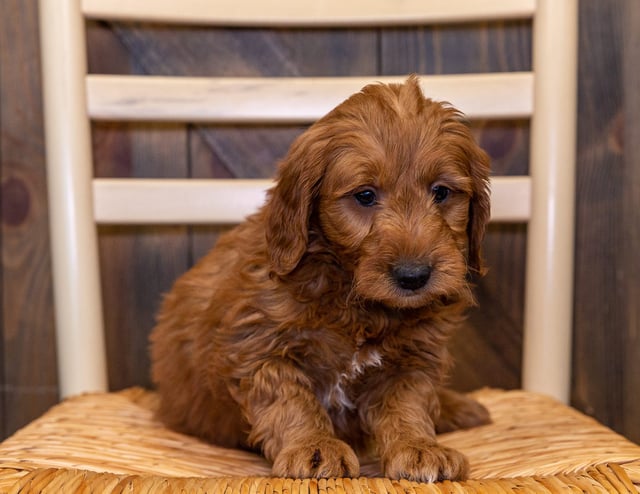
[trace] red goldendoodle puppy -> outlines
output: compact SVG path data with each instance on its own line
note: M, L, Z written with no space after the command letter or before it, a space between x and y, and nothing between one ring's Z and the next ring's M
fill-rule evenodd
M469 467L463 454L437 444L435 433L488 422L488 414L480 404L442 387L450 359L446 347L447 338L473 300L468 279L471 272L482 272L480 246L489 214L488 157L476 144L458 111L425 98L414 76L404 84L367 86L326 115L295 141L279 168L277 182L261 210L223 237L206 257L180 279L165 299L152 338L153 379L161 397L160 417L172 427L224 446L259 449L273 464L273 475L295 477L357 476L360 468L355 451L368 450L379 456L385 476L423 481L465 478Z

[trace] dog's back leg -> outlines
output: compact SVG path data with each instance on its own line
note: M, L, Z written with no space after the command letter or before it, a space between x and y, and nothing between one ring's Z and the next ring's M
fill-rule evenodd
M445 388L438 389L438 397L440 401L440 415L435 422L436 429L437 433L442 433L449 432L460 429L466 429L490 423L491 421L488 410L480 403L465 395Z

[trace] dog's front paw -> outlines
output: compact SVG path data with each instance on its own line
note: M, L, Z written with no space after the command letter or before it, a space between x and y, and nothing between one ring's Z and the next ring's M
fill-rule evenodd
M325 437L308 441L303 444L285 447L275 458L271 472L276 476L283 477L306 478L355 477L359 475L359 461L353 450L344 442L332 437Z
M402 478L420 482L433 482L445 480L463 480L467 478L469 466L466 457L458 451L435 444L417 444L401 443L387 450L382 459L384 473L387 477L398 479Z

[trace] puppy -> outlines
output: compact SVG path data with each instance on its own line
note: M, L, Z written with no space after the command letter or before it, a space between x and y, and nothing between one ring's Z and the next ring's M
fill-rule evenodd
M446 348L447 338L473 301L469 283L470 274L482 272L481 243L489 214L488 157L475 143L459 111L423 97L417 78L411 76L405 84L368 85L301 134L279 166L277 181L261 210L221 238L214 249L179 280L165 298L151 337L152 377L161 398L159 415L169 426L223 446L258 449L272 462L275 477L353 477L359 474L357 451L374 451L386 476L426 482L466 478L469 463L461 453L438 444L435 433L487 423L489 413L479 404L442 387L451 360Z

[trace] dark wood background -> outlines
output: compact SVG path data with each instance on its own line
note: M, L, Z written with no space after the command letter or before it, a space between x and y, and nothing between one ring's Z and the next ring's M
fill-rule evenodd
M635 440L640 442L640 312L640 269L638 265L640 208L640 4L635 0L583 0L580 4L580 29L575 317L572 404ZM461 25L433 29L283 30L219 30L141 25L89 24L90 67L93 72L210 75L374 75L378 74L480 72L490 70L527 70L530 66L530 25L524 21L501 24ZM0 137L2 238L0 372L0 436L6 436L57 401L53 319L40 86L36 0L0 0ZM113 390L136 384L149 385L147 339L162 292L215 242L218 231L213 227L101 227L100 242L111 382ZM102 123L95 126L96 174L103 176L186 177L268 177L300 127L236 127L203 125ZM452 342L458 362L451 382L464 391L482 386L518 388L520 377L523 276L526 230L524 225L492 225L484 248L491 273L478 285L479 306ZM492 156L495 174L516 174L526 171L528 123L519 122L474 122L476 136Z

